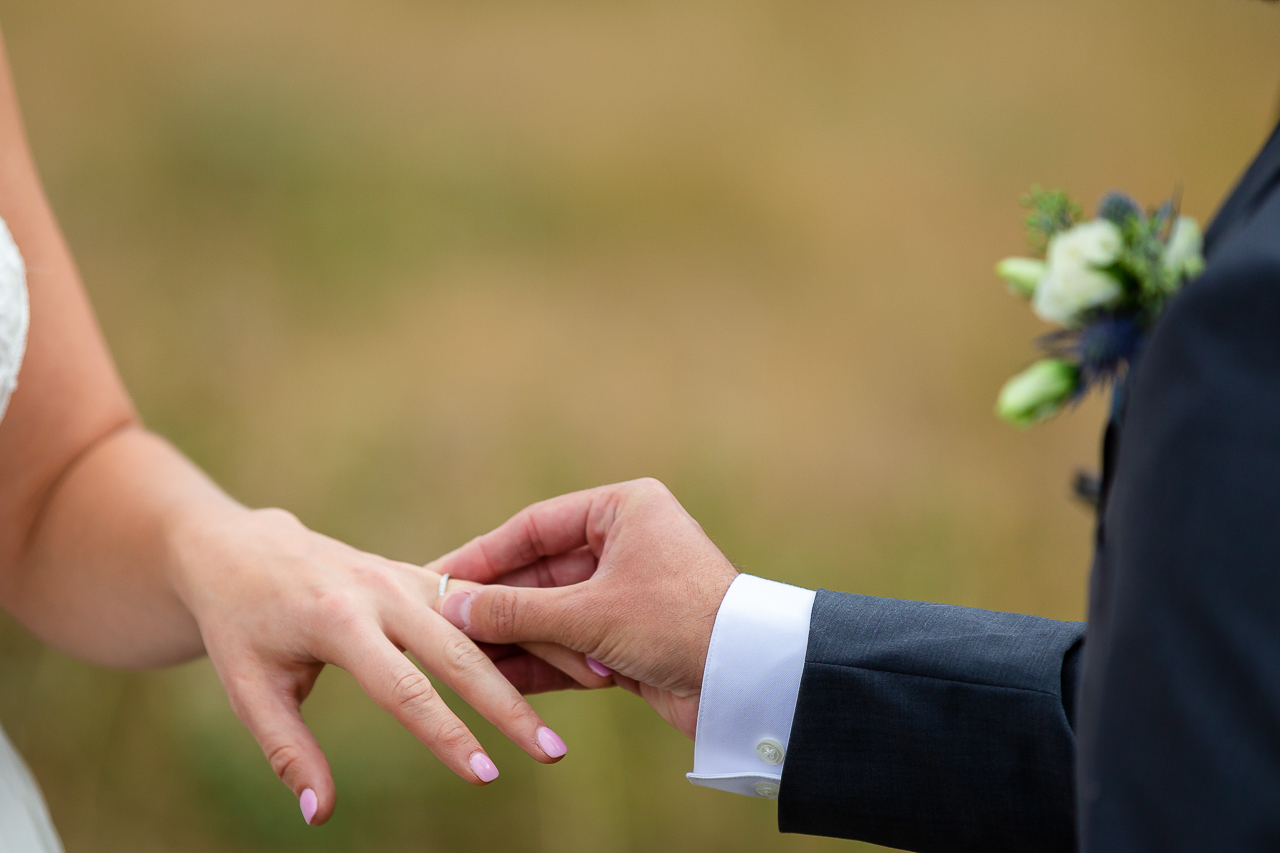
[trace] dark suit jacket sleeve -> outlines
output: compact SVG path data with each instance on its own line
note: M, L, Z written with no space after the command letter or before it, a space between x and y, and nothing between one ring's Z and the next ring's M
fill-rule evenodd
M1133 378L1128 414L1117 454L1117 470L1105 517L1107 566L1097 585L1091 627L1085 662L1080 727L1082 842L1086 851L1280 850L1280 243L1280 196L1232 252L1215 259L1205 275L1174 300L1155 330Z
M843 837L916 851L1069 851L1075 848L1074 738L1071 717L1084 625L1015 614L819 591L814 604L806 661L781 784L779 823L781 831Z

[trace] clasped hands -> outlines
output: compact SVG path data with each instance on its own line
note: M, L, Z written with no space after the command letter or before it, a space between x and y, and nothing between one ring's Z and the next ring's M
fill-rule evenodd
M322 824L333 812L336 796L330 766L299 710L327 661L350 672L365 692L466 781L490 783L499 773L473 734L449 708L405 651L540 763L555 763L568 748L521 695L558 689L620 686L644 698L663 718L692 739L695 732L703 670L717 609L737 572L667 489L655 480L640 480L566 495L527 507L500 527L424 567L382 559L311 532L285 511L261 510L227 515L234 532L204 523L179 546L189 558L174 585L199 625L202 639L238 717L255 736L277 775L297 796L307 823ZM438 595L440 577L450 575L445 596Z
M594 672L611 674L613 682L644 698L667 722L692 739L696 730L699 691L716 612L737 571L666 488L656 480L641 480L564 495L526 508L497 529L430 564L429 568L477 584L446 594L435 607L452 624L476 641L493 644L540 644L583 654ZM503 667L511 682L526 693L572 686L572 670L538 648L517 667Z

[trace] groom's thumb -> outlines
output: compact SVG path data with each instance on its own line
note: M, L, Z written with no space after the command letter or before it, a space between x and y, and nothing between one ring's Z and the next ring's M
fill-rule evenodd
M529 642L554 642L573 648L582 646L585 638L568 636L568 628L574 620L568 619L569 600L566 589L491 586L478 586L448 594L439 603L439 611L446 619L473 639L482 642L498 644Z

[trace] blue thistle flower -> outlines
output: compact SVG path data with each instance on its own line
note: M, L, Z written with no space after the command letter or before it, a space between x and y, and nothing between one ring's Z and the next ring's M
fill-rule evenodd
M1097 218L1108 220L1122 229L1130 219L1143 216L1143 211L1141 207L1132 197L1125 193L1117 191L1113 191L1106 194L1100 201L1097 212Z
M1093 387L1111 382L1137 354L1143 341L1144 329L1137 315L1100 314L1079 327L1064 329L1043 336L1038 343L1047 354L1076 363L1079 367L1081 377L1075 398L1080 399Z

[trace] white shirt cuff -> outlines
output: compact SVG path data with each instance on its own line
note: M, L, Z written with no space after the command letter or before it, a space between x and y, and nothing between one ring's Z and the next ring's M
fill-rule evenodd
M744 574L732 582L718 610L709 647L700 697L693 771L686 775L692 783L740 794L777 799L806 654L814 592Z

